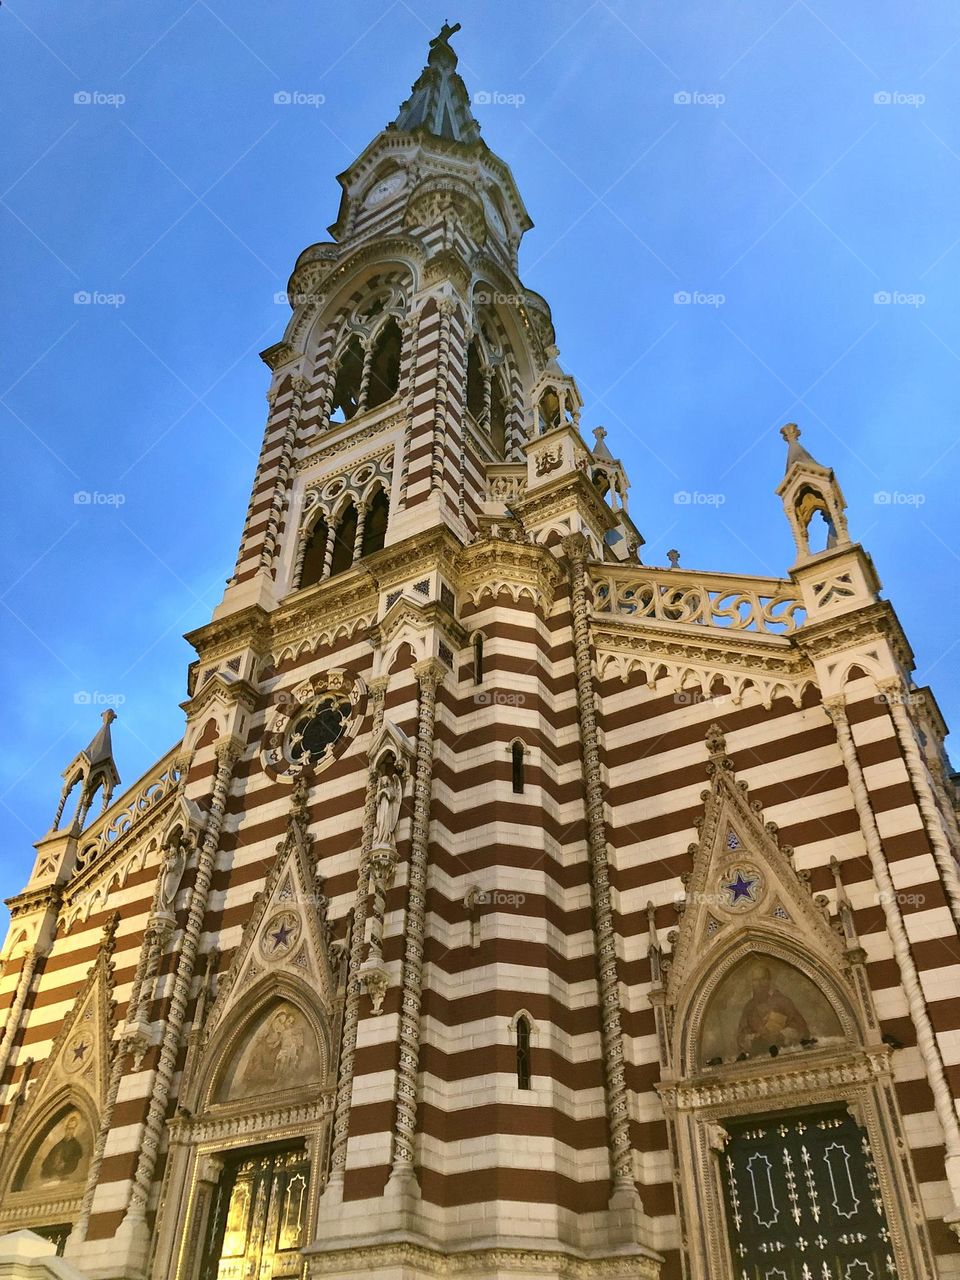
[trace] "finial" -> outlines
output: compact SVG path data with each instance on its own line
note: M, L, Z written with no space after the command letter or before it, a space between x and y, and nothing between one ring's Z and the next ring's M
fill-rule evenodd
M671 569L679 568L680 552L676 549L671 549L666 552L668 560L669 560Z
M607 436L607 430L602 426L598 426L593 429L593 436L599 445Z
M787 423L780 430L781 437L789 444L798 440L802 434L799 426L795 423Z
M712 722L708 728L705 737L707 747L709 752L712 757L722 756L726 754L726 740L722 730L717 722Z

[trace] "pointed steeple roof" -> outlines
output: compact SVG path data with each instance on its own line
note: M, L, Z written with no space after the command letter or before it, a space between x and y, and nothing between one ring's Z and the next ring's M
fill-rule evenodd
M780 431L781 436L788 444L788 450L785 469L788 473L796 462L807 462L816 467L822 467L799 442L801 431L798 425L794 423L787 423Z
M449 42L451 36L461 29L459 23L452 26L445 22L438 36L431 40L427 64L412 88L410 97L401 105L397 118L389 128L411 133L422 130L438 137L469 144L479 140L480 127L473 114L470 97L462 79L456 72L458 59Z
M102 725L83 753L87 758L91 767L108 760L112 761L112 742L110 725L117 718L116 712L111 709L107 709L102 714Z
M68 765L61 776L64 780L59 803L52 829L56 831L61 820L68 795L78 783L82 784L81 794L74 825L78 830L82 828L93 796L98 789L102 789L104 811L108 806L115 789L120 784L120 776L113 757L112 741L110 725L118 717L111 707L101 713L102 724L86 748L79 752Z

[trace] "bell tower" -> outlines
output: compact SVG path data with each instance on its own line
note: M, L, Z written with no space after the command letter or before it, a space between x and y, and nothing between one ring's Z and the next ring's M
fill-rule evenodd
M508 166L484 144L449 39L460 28L446 25L430 45L428 62L396 116L338 178L343 192L331 238L301 252L287 287L292 314L283 338L261 354L272 372L267 427L237 563L217 618L254 604L270 612L291 592L367 565L369 555L406 539L443 528L463 545L475 537L495 493L505 493L504 474L524 463L528 438L573 422L581 404L574 382L560 371L549 309L516 275L520 239L532 225ZM555 400L554 422L543 419ZM584 448L581 469L593 462Z

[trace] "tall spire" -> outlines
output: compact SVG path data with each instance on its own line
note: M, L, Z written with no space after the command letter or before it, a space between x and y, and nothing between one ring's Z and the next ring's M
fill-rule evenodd
M431 40L427 64L412 88L410 97L401 105L396 119L390 128L410 133L420 130L451 141L469 144L479 140L480 127L473 115L470 97L462 79L456 72L458 59L449 42L452 35L461 29L459 23L452 26L445 22L438 36Z

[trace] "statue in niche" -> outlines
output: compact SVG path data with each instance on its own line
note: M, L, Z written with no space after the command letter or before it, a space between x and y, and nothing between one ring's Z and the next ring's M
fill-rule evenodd
M160 886L158 896L158 910L165 914L172 914L176 898L183 876L187 860L187 849L181 834L178 829L168 843L162 868Z
M376 787L376 812L373 843L375 847L394 847L395 842L394 833L398 821L403 795L402 781L391 755L379 772Z

